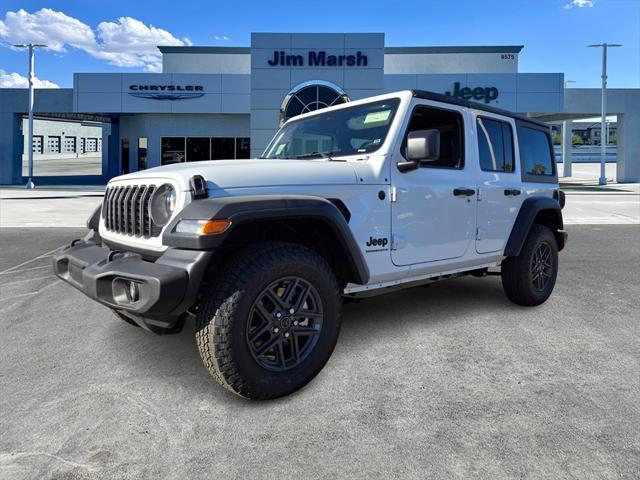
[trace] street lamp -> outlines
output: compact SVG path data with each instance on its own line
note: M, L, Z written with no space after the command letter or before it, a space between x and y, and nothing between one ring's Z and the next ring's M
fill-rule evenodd
M26 189L32 189L36 187L32 180L33 174L33 116L34 94L33 86L34 74L34 48L47 48L47 45L43 44L31 44L17 44L12 46L19 48L28 48L29 52L29 74L28 78L29 84L29 103L28 116L29 114L28 125L29 134L28 143L28 159L29 179L26 185Z
M598 44L587 45L591 48L602 48L602 72L601 76L602 82L601 118L600 140L601 148L600 173L599 184L606 185L605 167L606 145L603 139L603 135L606 129L606 112L607 114L606 96L607 74L606 75L607 59L607 51L608 47L621 47L621 44L611 44L604 43Z
M569 83L576 83L576 81L572 80L564 80L564 88L567 89Z

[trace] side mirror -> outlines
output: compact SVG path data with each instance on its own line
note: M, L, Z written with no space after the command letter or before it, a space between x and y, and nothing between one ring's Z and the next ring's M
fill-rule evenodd
M421 130L413 131L408 134L406 156L409 161L422 162L437 161L440 156L440 132L436 129L428 129L426 130Z

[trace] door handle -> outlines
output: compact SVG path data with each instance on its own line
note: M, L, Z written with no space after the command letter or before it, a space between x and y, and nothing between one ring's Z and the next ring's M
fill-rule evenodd
M473 196L475 193L475 189L465 188L460 187L462 188L455 188L453 191L453 195L456 196Z
M517 196L521 194L521 190L519 189L505 189L504 191L504 195L507 196Z

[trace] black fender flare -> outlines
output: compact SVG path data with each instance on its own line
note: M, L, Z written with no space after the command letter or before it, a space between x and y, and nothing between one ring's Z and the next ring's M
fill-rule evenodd
M242 195L238 196L212 197L194 201L185 207L168 225L163 235L163 244L175 248L203 250L211 250L220 247L236 228L249 222L290 219L315 219L326 223L342 243L353 277L353 283L366 284L369 279L369 271L362 253L343 213L330 201L322 197L302 195ZM175 231L178 222L184 219L198 220L219 219L229 219L231 223L228 229L221 234L205 235L198 235L179 233Z
M556 238L559 250L563 250L566 240L566 234L563 229L563 221L560 203L555 199L547 197L528 197L522 204L515 221L504 251L504 256L518 256L524 244L534 222L539 213L545 212L551 223L549 226L552 230Z

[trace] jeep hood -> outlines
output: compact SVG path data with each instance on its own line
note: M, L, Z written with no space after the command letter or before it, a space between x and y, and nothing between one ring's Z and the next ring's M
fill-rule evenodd
M354 167L348 162L338 161L329 161L325 159L315 160L277 160L255 159L253 160L223 160L182 163L153 168L119 177L113 180L125 179L130 180L139 179L143 181L147 179L172 179L185 190L190 189L189 181L192 176L197 175L203 176L207 182L209 189L227 189L249 187L297 185L338 184L357 184L357 178Z

